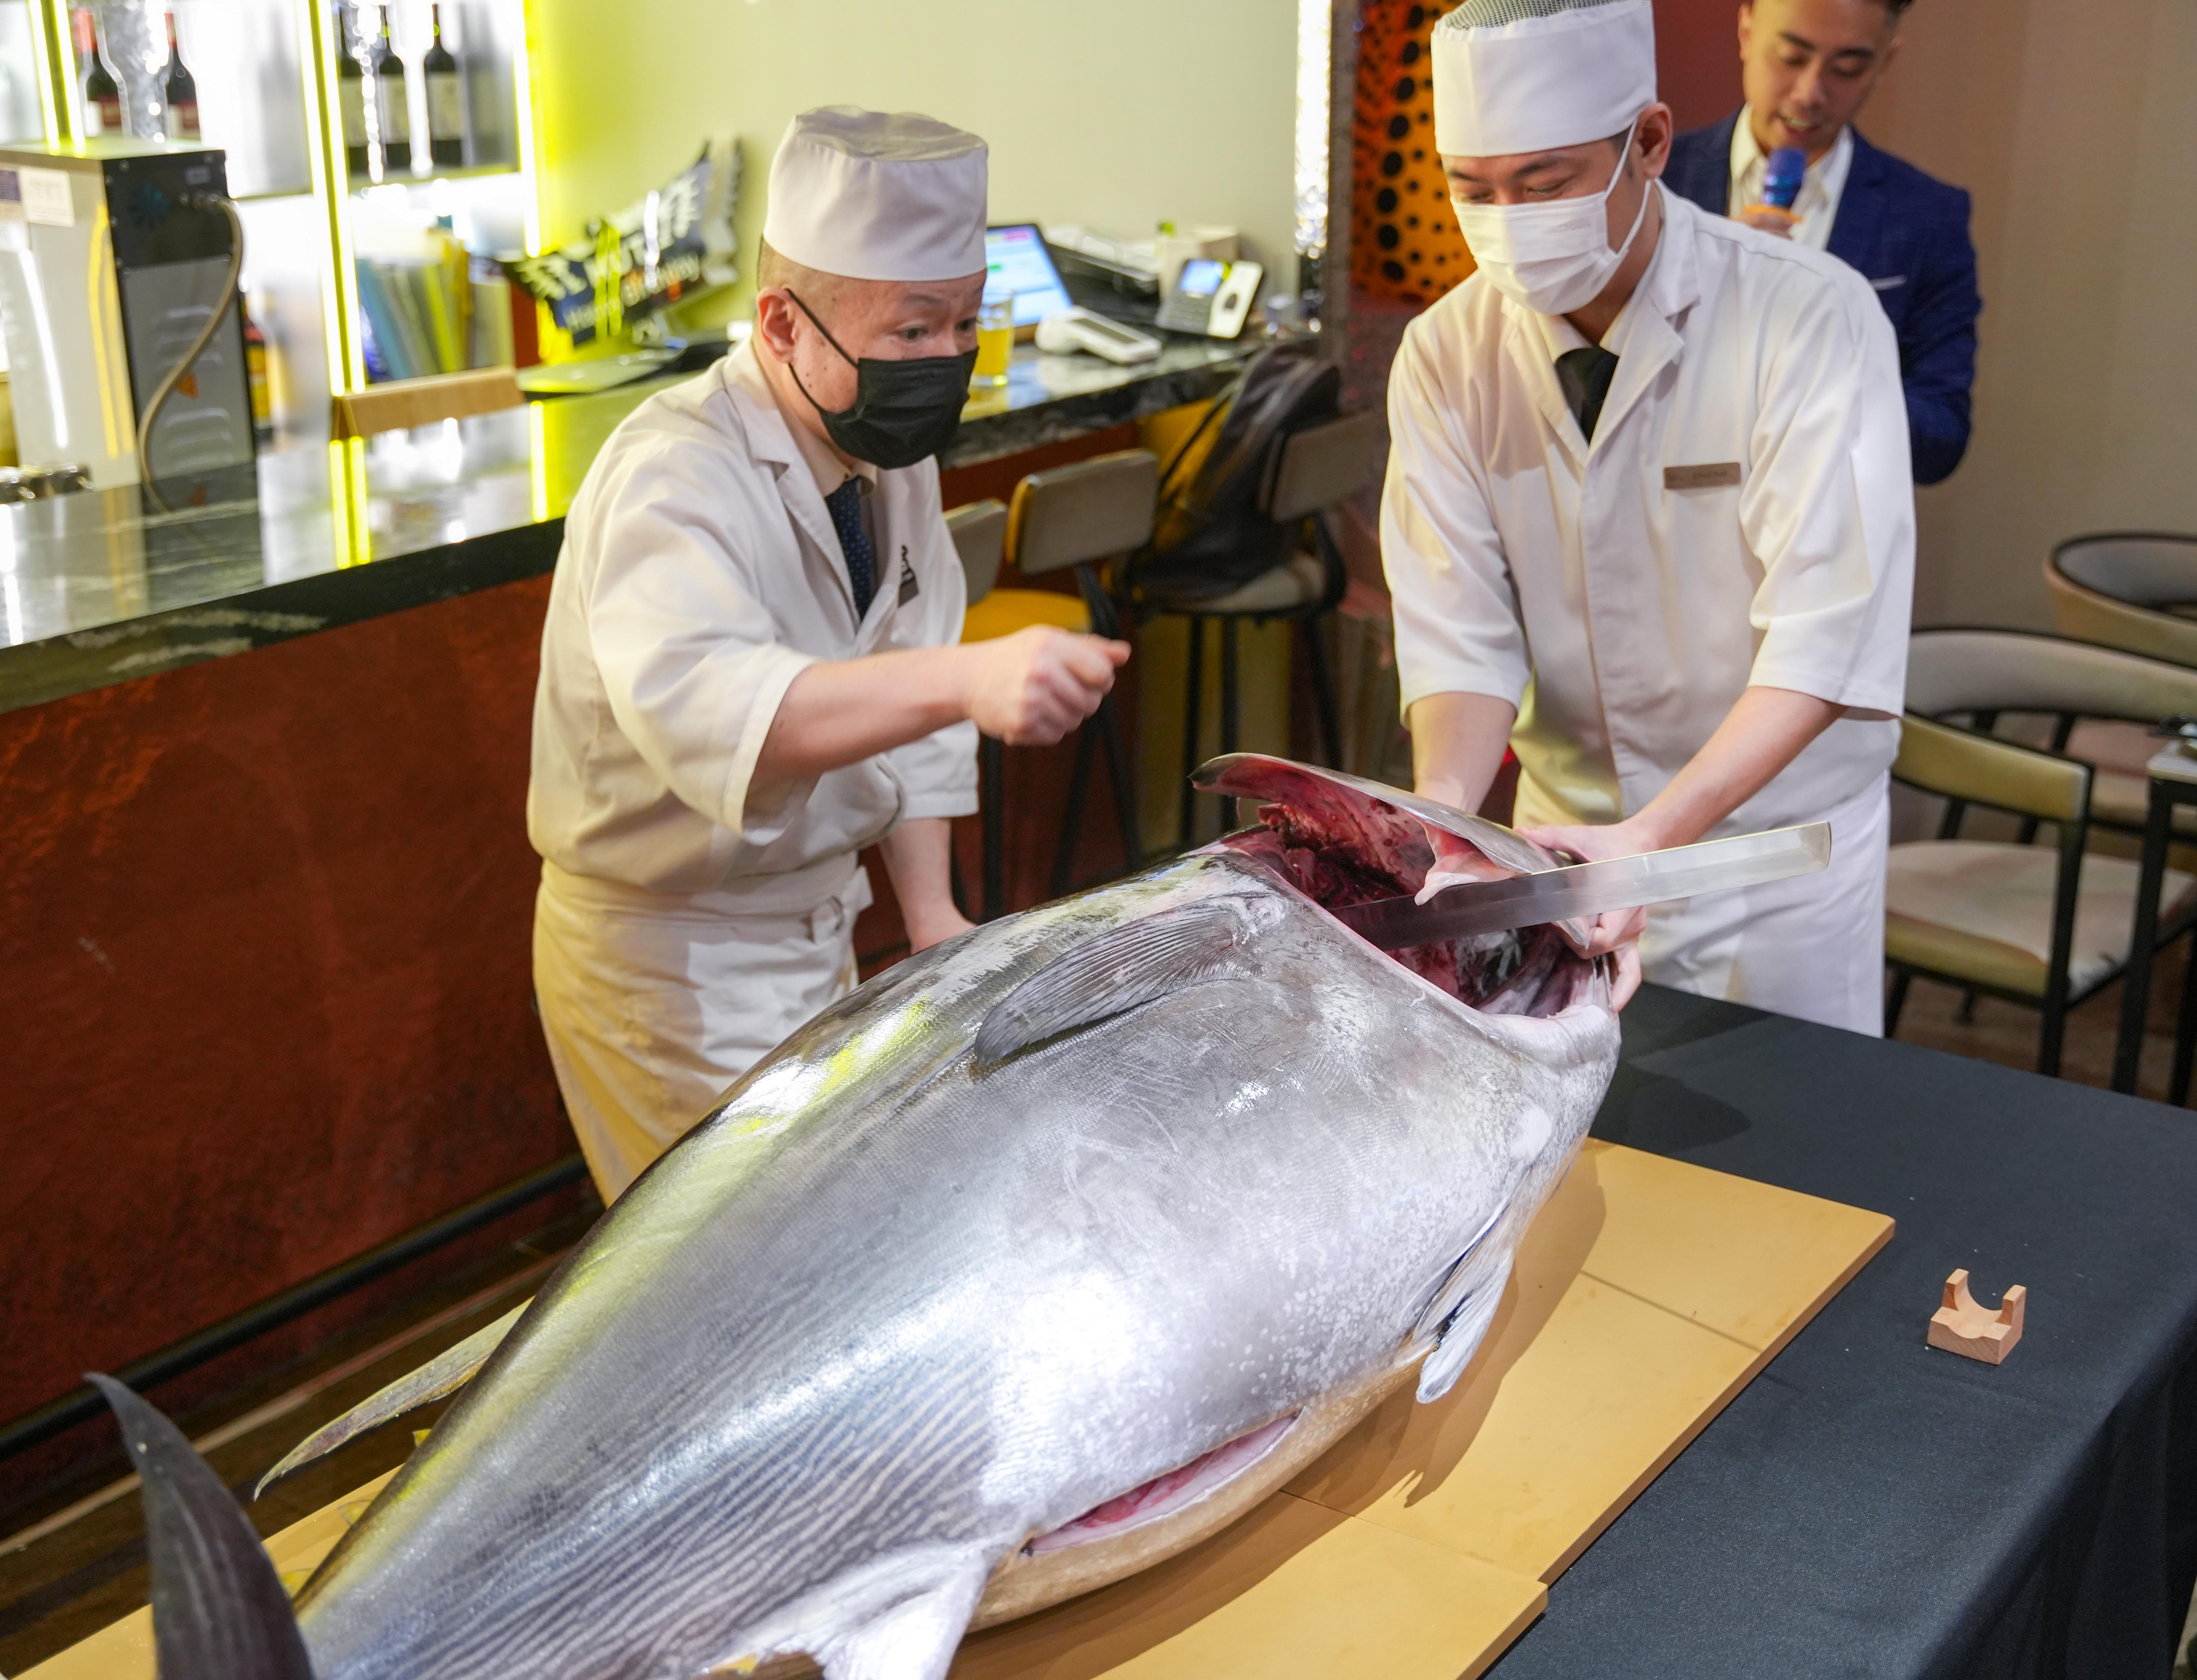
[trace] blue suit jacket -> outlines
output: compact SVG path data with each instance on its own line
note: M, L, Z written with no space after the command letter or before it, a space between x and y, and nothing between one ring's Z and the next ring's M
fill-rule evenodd
M1970 197L1870 144L1856 130L1852 165L1840 200L1828 250L1869 279L1896 332L1909 415L1915 480L1923 485L1944 480L1957 466L1968 443L1978 313L1977 263L1969 232ZM1716 215L1728 212L1735 114L1723 122L1678 136L1664 178L1666 186Z

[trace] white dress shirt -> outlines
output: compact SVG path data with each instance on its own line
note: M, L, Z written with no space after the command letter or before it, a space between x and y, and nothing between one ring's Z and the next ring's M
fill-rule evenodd
M1790 234L1793 240L1827 252L1855 148L1851 127L1844 127L1829 152L1808 168L1793 211L1800 218ZM1743 110L1735 125L1730 159L1731 187L1728 211L1736 217L1744 208L1760 202L1768 159L1759 146L1747 113Z

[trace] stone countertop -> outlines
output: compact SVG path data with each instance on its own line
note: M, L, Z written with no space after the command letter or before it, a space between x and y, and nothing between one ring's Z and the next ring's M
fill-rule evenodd
M675 381L662 379L592 396L531 403L518 409L380 435L347 446L304 445L262 453L256 497L168 513L149 513L138 490L96 491L0 508L0 712L548 572L555 565L565 509L608 433L649 395ZM1156 362L1122 368L1085 355L1057 356L1017 348L1006 387L973 396L942 467L966 466L1133 420L1217 392L1257 345L1174 339Z

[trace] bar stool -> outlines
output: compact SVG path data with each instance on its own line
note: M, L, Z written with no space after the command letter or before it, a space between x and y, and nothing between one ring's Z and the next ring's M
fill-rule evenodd
M1037 624L1112 637L1120 635L1119 621L1095 569L1099 560L1131 551L1150 538L1156 497L1157 460L1150 452L1136 449L1024 477L1008 510L994 501L968 505L948 515L970 586L964 643L994 639ZM1056 896L1072 888L1075 850L1096 750L1105 751L1127 868L1141 862L1131 764L1112 696L1109 694L1080 735L1052 879ZM983 815L983 907L986 920L1004 912L1004 744L987 736L980 741L981 802ZM1077 597L1048 590L994 588L1002 559L1012 561L1026 578L1073 568L1080 590Z
M1294 622L1309 672L1325 762L1336 765L1342 751L1338 708L1322 635L1324 624L1344 594L1348 582L1344 563L1328 523L1328 512L1373 484L1385 463L1385 422L1379 410L1367 409L1287 435L1276 449L1261 507L1266 517L1284 526L1301 523L1310 534L1311 548L1300 547L1280 565L1226 594L1205 597L1148 588L1139 601L1147 614L1181 616L1188 622L1188 647L1179 846L1188 847L1194 830L1196 794L1188 779L1198 759L1206 622L1215 619L1220 625L1220 753L1236 751L1239 718L1238 626L1247 619L1258 627L1272 619Z

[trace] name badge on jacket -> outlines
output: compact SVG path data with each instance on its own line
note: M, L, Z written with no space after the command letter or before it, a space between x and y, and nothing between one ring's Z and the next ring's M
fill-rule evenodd
M1734 462L1666 466L1663 481L1667 491L1703 490L1738 486L1743 482L1741 464Z

